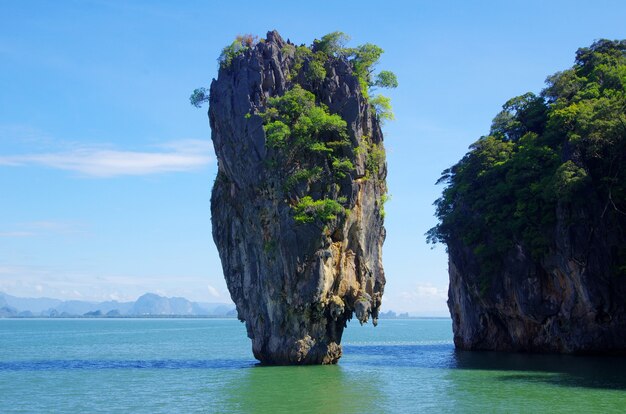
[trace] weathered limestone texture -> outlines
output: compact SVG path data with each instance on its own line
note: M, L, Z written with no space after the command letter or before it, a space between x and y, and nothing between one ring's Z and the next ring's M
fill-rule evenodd
M624 246L626 241L614 219L619 215L615 211L611 212L590 193L587 206L573 210L563 204L557 207L554 249L541 261L533 260L525 247L520 244L503 259L502 271L492 276L485 286L480 277L480 269L473 251L458 240L448 243L450 284L448 305L453 319L454 340L457 348L467 350L488 350L567 353L626 353L626 285L622 277L616 276L613 269L618 251L616 246Z

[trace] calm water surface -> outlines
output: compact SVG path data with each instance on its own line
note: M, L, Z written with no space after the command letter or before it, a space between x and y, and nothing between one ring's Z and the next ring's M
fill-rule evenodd
M197 319L106 319L102 320L0 320L0 412L289 412L312 413L516 412L585 413L626 412L626 359L455 352L451 339L451 322L447 320L382 320L378 327L350 325L344 336L344 355L338 366L288 367L260 367L253 359L244 326L236 320Z

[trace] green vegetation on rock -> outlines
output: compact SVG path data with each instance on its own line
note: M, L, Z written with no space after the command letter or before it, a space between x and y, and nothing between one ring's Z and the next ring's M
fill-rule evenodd
M385 164L386 154L384 148L378 145L371 142L369 138L364 136L361 140L361 143L358 149L358 151L366 154L366 160L365 164L366 170L366 178L377 177L381 168Z
M443 194L435 203L439 224L426 233L429 242L458 243L472 250L485 277L498 273L503 256L517 246L523 246L536 261L544 258L554 247L554 227L558 212L568 211L573 224L578 218L573 212L583 207L597 211L598 217L612 214L616 224L626 230L626 41L599 40L590 47L578 50L574 67L547 78L547 86L539 96L529 93L509 100L495 117L489 135L482 137L470 146L470 151L454 166L444 171L438 182L447 184ZM617 268L624 268L625 263L618 263Z
M250 34L236 36L235 40L229 45L223 48L219 57L218 62L221 68L225 68L225 69L230 67L234 58L242 54L247 50L253 47L258 41L258 37Z
M191 95L189 99L190 99L190 103L197 108L199 108L205 103L209 101L209 95L207 89L203 87L194 90Z
M381 168L385 163L385 153L383 147L366 140L360 145L353 148L347 133L347 124L339 115L330 113L326 105L319 103L314 91L322 88L330 70L341 60L348 64L357 80L361 94L366 100L372 113L381 121L394 119L390 98L379 94L371 94L378 88L394 88L399 85L395 73L385 70L375 73L375 68L383 52L382 48L369 43L352 48L346 46L350 39L344 32L332 32L313 42L310 47L304 45L298 46L286 43L281 46L280 52L288 64L285 76L289 83L288 88L282 95L268 97L261 109L245 115L244 119L249 120L255 115L261 117L269 156L263 161L268 169L282 169L286 174L280 186L291 203L297 223L308 223L315 220L328 221L344 209L336 200L341 190L341 181L356 173L356 154L365 153L365 178L378 177ZM255 47L260 41L254 35L240 35L229 45L224 47L218 59L220 70L229 70L237 58ZM324 197L318 200L302 198L310 195L295 191L321 180L326 174L332 178L326 192L331 198ZM206 88L196 88L190 97L191 104L198 107L209 101L209 94ZM309 214L320 209L334 214ZM337 205L325 203L333 200Z
M305 196L296 203L294 207L294 218L297 223L310 223L316 220L323 222L332 220L336 218L338 214L344 213L344 207L337 201L330 199L314 200L309 196Z
M334 150L326 144L337 143L349 145L346 129L346 122L338 115L330 114L325 106L316 104L315 95L296 84L292 89L281 96L273 97L268 99L265 111L259 114L263 120L268 146L276 149L289 161L306 156L311 153L328 153L331 158Z
M338 115L330 114L326 106L317 104L313 93L303 89L300 85L296 85L281 96L269 98L264 112L259 114L263 120L268 147L272 148L275 165L294 172L284 181L283 188L289 192L299 183L304 182L309 183L320 178L324 170L330 170L337 179L341 179L354 170L354 165L348 158L338 156L339 149L349 145L346 122ZM293 204L294 217L297 223L308 223L318 220L322 222L332 220L345 209L335 200L327 199L313 200L310 196L306 195ZM304 167L312 161L317 165Z
M309 55L314 57L313 62L322 62L329 58L342 58L349 61L361 87L361 91L364 97L368 99L374 111L382 121L394 119L390 98L382 95L371 95L376 88L396 88L398 84L397 77L392 71L383 70L374 76L375 69L384 51L379 46L369 43L352 48L345 47L351 38L343 32L335 31L324 36L319 40L315 40L312 46L312 50L303 46L299 48L300 56ZM296 65L296 71L301 66Z
M390 98L382 95L375 95L370 98L370 104L374 113L376 114L381 121L388 120L394 120L395 118L392 110Z

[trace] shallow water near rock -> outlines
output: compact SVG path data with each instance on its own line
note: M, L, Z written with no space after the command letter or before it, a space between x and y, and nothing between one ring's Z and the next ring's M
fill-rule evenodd
M272 367L259 366L253 358L243 324L235 320L203 319L105 319L99 320L0 320L0 412L306 412L314 413L417 412L618 412L626 407L626 358L456 352L452 344L451 321L446 319L380 320L378 328L350 323L344 334L344 356L336 366Z

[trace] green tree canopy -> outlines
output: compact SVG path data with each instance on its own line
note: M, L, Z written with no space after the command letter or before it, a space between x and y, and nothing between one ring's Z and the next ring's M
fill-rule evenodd
M350 41L350 36L344 33L339 31L335 31L324 36L319 40L314 40L313 45L314 51L320 51L330 56L341 56L345 55L346 51L345 45Z
M384 70L380 72L376 77L374 84L374 86L386 88L394 88L398 87L398 81L396 76L393 72Z
M194 90L191 95L189 99L190 99L190 103L197 108L199 108L205 103L209 101L209 95L207 89L203 87Z
M443 173L439 182L447 184L441 196L435 203L439 223L426 234L429 242L460 243L473 250L484 272L493 272L502 256L516 244L521 244L539 260L553 247L557 206L584 206L598 204L626 230L626 41L599 40L588 48L578 49L574 67L547 78L547 86L539 96L528 93L507 101L492 123L490 134L479 139L458 163Z

